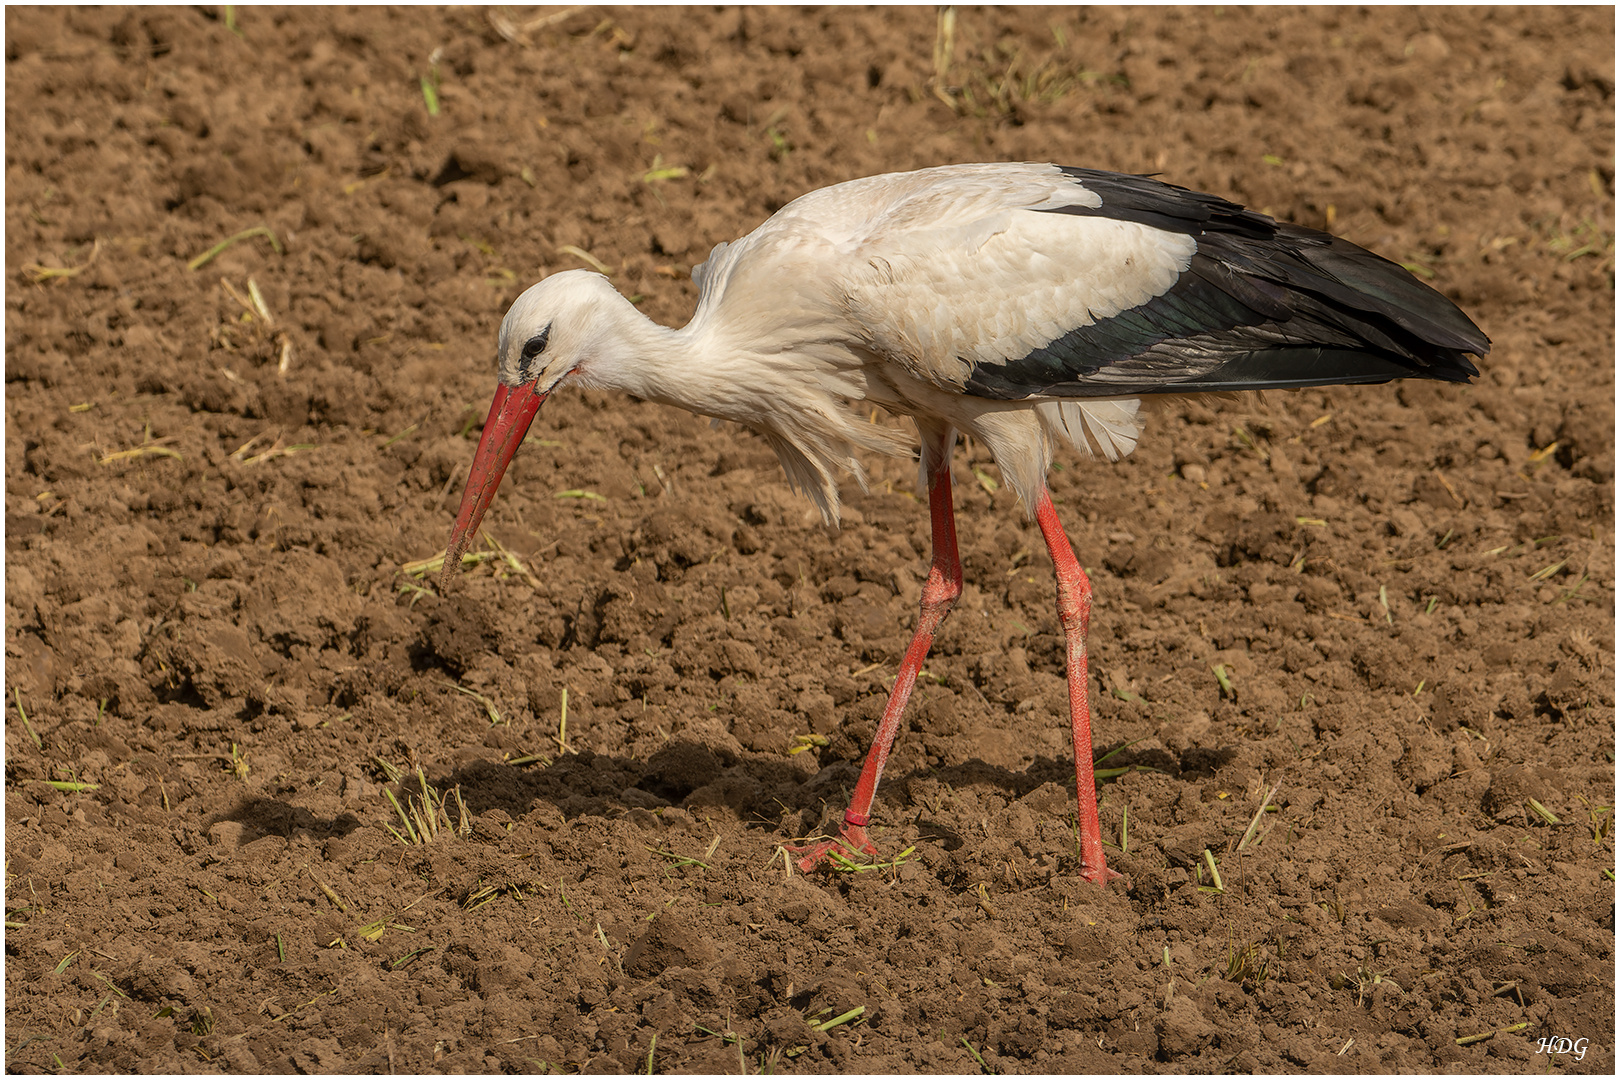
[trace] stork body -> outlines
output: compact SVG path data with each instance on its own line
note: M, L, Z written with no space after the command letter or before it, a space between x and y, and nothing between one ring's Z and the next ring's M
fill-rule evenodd
M930 500L934 552L919 619L837 840L813 849L800 864L807 869L840 845L875 854L866 832L875 792L905 705L938 627L961 592L949 462L958 432L982 441L1042 533L1053 561L1066 644L1084 877L1103 885L1117 874L1106 868L1095 801L1086 671L1090 589L1052 504L1044 479L1058 443L1113 461L1131 452L1142 429L1140 396L1378 382L1409 376L1467 382L1490 342L1458 308L1397 265L1326 233L1283 224L1220 199L1141 177L1037 164L949 166L851 181L801 196L737 242L719 245L693 273L701 298L688 326L671 330L647 320L600 275L575 270L552 275L519 296L500 327L499 382L451 539L445 574L457 565L541 402L564 381L611 389L744 425L775 449L791 482L837 523L841 472L865 484L859 451L909 455L914 444L895 430L872 424L852 405L867 402L914 418L920 441L920 472Z

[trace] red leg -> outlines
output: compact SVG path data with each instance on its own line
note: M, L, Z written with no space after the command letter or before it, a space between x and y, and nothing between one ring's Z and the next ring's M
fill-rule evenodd
M921 610L917 630L905 655L846 814L840 838L820 844L799 861L800 869L808 872L830 852L842 847L876 856L877 850L865 833L878 784L899 729L902 714L938 628L962 592L962 574L955 531L950 466L951 436L931 466L929 481L933 555L931 569L921 594Z
M1048 493L1043 490L1037 508L1037 519L1053 561L1057 585L1059 615L1067 643L1067 670L1075 764L1081 851L1081 876L1101 886L1122 875L1106 866L1096 799L1088 695L1087 636L1091 606L1090 582L1078 562Z

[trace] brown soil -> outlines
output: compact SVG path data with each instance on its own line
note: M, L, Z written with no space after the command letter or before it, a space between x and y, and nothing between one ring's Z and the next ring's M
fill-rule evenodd
M1613 1071L1613 12L1605 9L961 11L938 93L932 10L582 10L509 42L478 11L237 8L235 31L209 10L6 9L6 1066L17 1071L974 1071ZM879 460L840 532L826 531L756 437L614 395L572 392L547 405L488 521L527 572L486 561L442 598L401 566L441 551L493 383L493 333L518 290L590 252L653 317L679 324L696 300L688 268L801 191L873 172L994 158L1158 172L1415 263L1495 339L1477 386L1404 385L1167 404L1137 454L1118 468L1067 459L1052 488L1098 594L1093 646L1103 766L1139 766L1103 785L1103 822L1124 880L1103 891L1077 880L1059 632L1044 549L977 446L957 455L967 594L941 635L878 800L878 840L899 868L801 876L777 849L837 819L912 624L929 537L910 464ZM392 802L417 799L416 769L465 810L468 829L409 846ZM245 238L193 272L187 261L257 225L274 233ZM1540 1053L1545 1038L1586 1039L1585 1056ZM1274 784L1256 839L1239 843Z

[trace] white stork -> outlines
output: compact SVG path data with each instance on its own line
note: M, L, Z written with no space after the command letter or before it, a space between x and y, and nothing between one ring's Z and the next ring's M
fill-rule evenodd
M618 391L746 426L775 449L792 485L810 496L830 524L839 521L838 473L865 480L857 451L912 454L911 440L851 407L860 401L913 417L920 440L920 473L930 497L933 555L917 624L837 839L813 848L799 864L807 870L839 847L876 855L867 833L874 796L904 708L937 629L961 592L949 462L959 432L983 442L1043 535L1055 568L1059 616L1065 634L1083 876L1101 885L1120 875L1106 867L1095 798L1085 652L1091 590L1053 506L1045 480L1056 444L1114 461L1131 452L1142 429L1139 396L1381 382L1410 376L1466 383L1490 341L1453 303L1392 262L1328 234L1275 221L1223 199L1142 177L1046 164L969 164L854 180L802 195L738 241L719 244L693 274L701 295L691 322L676 330L650 322L597 273L557 272L521 294L503 320L498 347L499 381L447 550L445 579L454 571L542 402L566 382Z

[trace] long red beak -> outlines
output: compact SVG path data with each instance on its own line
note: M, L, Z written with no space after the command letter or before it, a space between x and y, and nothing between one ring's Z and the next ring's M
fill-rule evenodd
M511 459L522 442L546 395L536 392L532 383L514 389L503 385L498 385L480 440L450 539L440 580L441 592L459 567L463 553L473 540Z

